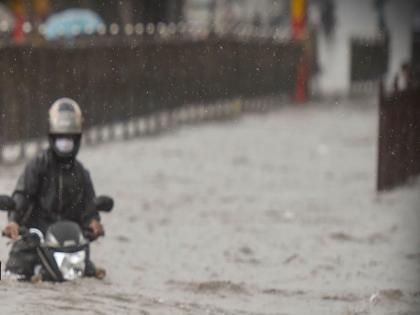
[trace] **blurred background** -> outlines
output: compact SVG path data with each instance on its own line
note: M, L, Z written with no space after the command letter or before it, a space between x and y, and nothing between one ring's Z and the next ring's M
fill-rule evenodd
M204 37L210 34L238 36L249 35L264 37L278 36L282 38L300 37L299 32L305 31L305 38L314 37L318 79L317 88L324 93L347 92L353 84L363 79L374 79L386 75L389 82L400 69L402 63L412 62L412 67L418 67L418 58L414 52L418 44L418 1L408 0L402 2L390 0L355 1L323 0L297 1L283 0L264 0L260 1L242 0L189 0L111 1L103 2L91 0L82 1L18 0L0 1L1 23L0 27L2 44L29 43L39 45L44 41L64 39L71 40L88 35L110 35L127 36L153 33L169 36L178 33Z
M40 312L53 309L90 312L93 304L105 313L166 314L323 314L355 315L378 314L419 314L420 244L419 230L420 112L420 0L0 0L0 191L11 192L26 160L46 145L48 107L59 97L71 97L81 105L84 116L84 146L81 157L91 172L97 190L114 196L117 205L115 213L103 219L107 233L105 241L94 244L93 257L110 272L107 281L78 283L73 286L45 286L41 296L49 303L40 307L37 291L8 282L9 289L0 290L12 302L0 307L2 313L41 307ZM0 258L6 259L8 247L1 246Z
M45 133L44 113L55 98L66 95L87 106L83 108L88 129L150 116L164 111L172 113L184 106L199 103L206 104L243 98L254 98L264 96L281 96L297 103L328 97L345 97L357 95L377 95L380 81L385 91L396 91L419 86L420 1L374 0L370 1L308 0L195 0L93 1L8 0L0 2L0 55L1 109L0 145L21 143L16 158L25 156L27 141L36 140L38 148ZM87 136L88 142L94 142L93 137ZM100 142L103 137L99 135L95 139ZM140 134L136 126L133 134ZM124 134L127 138L130 133L127 129Z

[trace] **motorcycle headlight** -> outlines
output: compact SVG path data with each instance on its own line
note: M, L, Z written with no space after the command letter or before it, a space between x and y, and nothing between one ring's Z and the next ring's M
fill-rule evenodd
M56 252L53 255L59 269L62 275L65 280L74 280L83 277L85 269L86 250L82 250L72 253Z

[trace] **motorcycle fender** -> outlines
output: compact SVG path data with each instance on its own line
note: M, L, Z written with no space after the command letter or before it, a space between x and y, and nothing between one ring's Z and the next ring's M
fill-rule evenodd
M56 263L53 255L51 251L46 248L41 246L37 248L37 252L41 262L43 268L44 274L44 280L47 280L59 282L63 282L64 280L62 275Z

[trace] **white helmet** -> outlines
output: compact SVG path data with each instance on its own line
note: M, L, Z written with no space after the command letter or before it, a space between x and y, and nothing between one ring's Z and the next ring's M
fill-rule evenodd
M54 102L49 111L49 139L50 147L55 156L59 161L67 163L75 159L80 147L80 143L82 132L82 113L78 104L73 100L69 98L61 98Z
M61 98L54 102L49 111L49 134L73 135L77 135L82 133L82 113L78 104L73 100L69 98Z

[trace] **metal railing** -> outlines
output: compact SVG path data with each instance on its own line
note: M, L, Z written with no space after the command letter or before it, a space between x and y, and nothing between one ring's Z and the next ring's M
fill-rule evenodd
M0 48L0 161L2 149L6 144L17 144L21 146L19 157L25 156L25 143L34 140L39 142L46 134L46 114L49 106L56 99L64 96L71 97L81 104L85 119L85 128L90 129L106 125L132 121L140 117L157 117L163 112L171 114L194 104L200 109L240 97L247 98L288 93L292 91L295 83L296 66L302 50L300 45L287 41L283 42L270 39L256 39L245 41L232 38L208 38L204 40L169 40L163 41L149 40L111 41L103 40L92 45L91 39L74 47L58 43L39 46L9 46ZM101 141L102 136L86 138L87 142ZM130 134L126 129L123 134Z
M351 38L350 44L351 60L350 79L352 91L359 91L376 89L378 82L386 73L388 69L389 51L388 40L386 36L378 36L380 37L368 38L356 38L358 37Z
M378 191L388 190L406 182L406 181L420 173L420 88L413 89L402 91L397 91L390 95L386 95L381 84L379 102L380 107L379 126L378 170L377 185Z
M257 27L251 24L240 23L229 28L222 26L215 28L210 28L209 25L187 23L182 21L178 23L146 23L124 24L112 23L108 25L100 24L93 28L89 25L82 28L76 25L70 29L57 29L56 38L47 40L48 36L46 30L46 26L43 24L36 25L29 22L25 22L22 27L23 41L29 43L43 44L44 43L59 42L73 45L82 39L96 42L101 41L129 41L146 39L163 40L183 39L186 40L204 40L210 37L224 38L226 37L238 39L245 41L257 39L270 39L280 41L290 40L290 30L286 27ZM13 44L12 31L12 26L5 21L0 21L0 46L7 46Z

